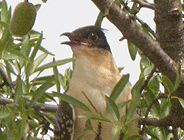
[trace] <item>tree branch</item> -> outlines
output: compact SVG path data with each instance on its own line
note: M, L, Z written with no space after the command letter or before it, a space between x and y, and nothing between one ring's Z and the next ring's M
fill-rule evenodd
M133 43L144 53L161 72L172 80L174 81L177 73L177 66L176 62L171 59L161 48L159 43L158 42L151 39L148 34L147 34L134 23L129 16L129 15L122 11L120 7L113 2L113 0L92 0L92 1L109 20L110 21L119 29L126 39L130 40ZM182 73L182 76L181 81L184 82L184 76Z
M55 113L57 109L57 106L55 105L50 105L41 103L37 103L32 107L36 110L37 110L49 112L54 112ZM10 104L15 106L18 107L18 105L16 104L14 104L14 100L2 97L0 97L0 104L3 105ZM27 101L26 99L26 103L25 107L28 108L30 101Z

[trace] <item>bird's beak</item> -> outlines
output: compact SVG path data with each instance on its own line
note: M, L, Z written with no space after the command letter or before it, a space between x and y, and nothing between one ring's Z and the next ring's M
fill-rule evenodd
M60 44L66 44L71 46L72 45L80 44L80 38L76 37L73 33L67 32L60 35L61 36L67 36L68 37L70 41L65 41Z

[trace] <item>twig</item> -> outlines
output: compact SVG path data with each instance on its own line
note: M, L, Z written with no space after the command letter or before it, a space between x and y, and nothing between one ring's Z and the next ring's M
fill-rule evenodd
M2 66L0 66L0 73L1 77L3 80L3 84L1 85L0 86L1 89L4 85L10 86L9 81L8 83L8 79L4 70Z
M145 7L150 9L155 10L155 8L154 4L149 3L141 0L132 0L135 2L139 4L141 8L142 7Z
M149 32L153 35L156 40L160 40L159 39L157 35L151 28L152 27L149 27L147 23L146 23L138 17L135 15L135 17L143 27L147 29L148 31Z
M151 78L156 70L156 67L154 67L149 75L146 79L144 83L141 87L140 92L142 95L142 92L148 84Z
M29 133L30 129L29 131L29 126L27 122L26 123L26 124L23 137L22 140L27 140L27 133Z
M42 113L39 111L37 111L38 115L44 120L40 123L44 125L43 129L41 133L42 135L46 135L49 129L50 130L53 132L54 132L54 129L53 129L49 127L50 125L50 123L44 118L46 117L54 124L52 125L57 125L57 121L56 117L48 114Z
M179 140L178 136L177 127L173 127L172 131L174 138L174 140Z
M95 140L102 140L101 135L100 137L101 133L101 128L102 130L101 122L99 122L98 125L98 132L96 137Z
M164 98L167 99L168 97L169 96L165 94L161 94L155 99L154 99L147 109L145 116L145 119L149 118L148 117L149 112L150 112L152 107L154 104L155 103L159 102L158 101L158 99ZM140 132L141 135L145 134L144 133L145 127L145 123L143 123L143 127L141 131Z
M166 119L168 118L165 118L161 120L160 120L157 118L151 118L147 117L149 118L141 118L140 121L141 124L145 124L151 126L158 126L156 127L165 126L170 126L173 124L171 122Z
M1 65L0 67L0 73L1 77L3 80L4 81L3 84L0 85L0 89L1 88L5 85L7 85L9 88L12 95L13 97L15 93L14 92L14 88L13 90L14 84L12 83L11 85L8 81L8 79L5 71Z
M135 12L130 15L130 17L134 19L134 18L139 21L139 22L142 26L148 30L148 33L149 31L152 35L153 36L154 36L156 40L160 40L159 39L157 35L151 28L152 27L149 27L147 23L146 23L137 16L136 14L140 11L141 7L138 7L137 11L136 9ZM126 6L128 5L126 4L123 2L122 2L126 10L130 13L131 10L130 7Z
M41 103L37 103L32 107L36 110L37 110L49 112L56 112L57 108L57 106L55 105L50 105ZM2 97L0 97L0 104L3 105L10 104L15 106L18 107L18 104L14 104L14 100ZM25 107L28 108L30 101L26 100L26 102Z

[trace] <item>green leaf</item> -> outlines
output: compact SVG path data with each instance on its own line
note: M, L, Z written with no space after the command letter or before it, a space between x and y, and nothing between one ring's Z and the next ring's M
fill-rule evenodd
M113 90L110 96L110 97L114 102L116 100L123 90L125 86L128 82L129 78L129 74L122 76L121 78L116 85Z
M6 110L2 110L1 108L0 113L0 119L2 119L6 118L10 116L10 113Z
M137 11L138 5L136 2L134 2L131 8L130 14L133 14Z
M68 103L73 105L74 106L78 107L86 111L91 112L91 111L85 104L74 98L66 94L60 94L59 97L60 99Z
M162 82L164 86L168 91L170 94L171 94L174 88L173 84L169 78L163 75L162 76Z
M145 95L145 100L147 105L149 105L153 102L151 101L157 97L157 96L158 95L153 92L152 91L149 87L146 87L145 90L146 91L144 95ZM159 102L155 103L154 103L151 109L151 111L152 115L157 116L159 116L160 112L160 105L157 103Z
M77 118L86 119L97 120L95 121L105 122L112 123L109 119L100 117L92 114L81 114L77 116Z
M15 97L14 100L15 98L15 103L18 103L19 98L21 97L23 93L22 86L22 81L20 75L18 75L16 83Z
M141 97L140 90L140 86L136 84L133 88L132 91L132 100L131 100L129 108L127 113L126 120L130 120L133 116L135 112L138 105L139 105L140 97Z
M58 70L56 66L54 66L53 69L55 80L57 91L59 94L60 92L60 85L59 78L59 74ZM53 59L53 62L55 62L55 59Z
M21 51L20 52L24 54L28 57L31 50L31 47L29 45L29 39L28 35L26 35L23 40L21 44Z
M33 84L35 85L39 85L43 84L48 80L54 76L48 75L50 76L39 77L35 79L34 78L31 82L35 83Z
M33 97L33 98L29 105L29 108L33 107L33 106L38 100L39 99L40 99L47 89L48 89L54 85L53 82L54 84L54 77L49 78L43 85L41 85L35 92L34 90Z
M106 96L107 108L107 112L110 113L114 120L119 121L120 117L119 109L118 108L114 101L110 98Z
M46 69L51 68L57 66L63 65L70 62L74 61L74 58L70 58L70 59L59 60L57 61L45 64L37 68L36 68L35 72L42 71Z
M30 57L30 60L33 62L36 55L38 51L41 44L43 37L42 39L43 35L42 33L41 33L37 41L36 46L35 46L33 51Z
M45 53L41 55L34 60L33 64L29 63L28 68L28 70L30 73L31 74L37 69L40 64L44 61L48 54Z
M167 136L166 140L172 140L173 138L173 133L169 133Z
M171 96L172 99L178 99L180 103L184 110L184 99L180 98L181 97Z
M85 124L85 130L93 130L93 126L92 125L91 120L88 119Z
M86 135L87 134L83 134L74 139L75 140L82 140Z
M20 139L23 137L27 123L26 124L27 118L27 116L23 113L21 116L22 120L21 121L20 132L20 136L19 134Z
M149 66L145 68L143 73L145 77L146 76L150 76L149 75L151 72L154 66L152 65Z
M43 3L46 3L48 1L46 0L42 0Z
M161 99L161 103L160 107L161 105L160 112L160 116L158 117L162 118L167 117L165 116L169 115L171 107L171 104L170 99L163 99L162 101Z
M7 4L5 0L3 0L1 3L1 21L5 22L6 23L7 23L7 19L8 9L7 11L8 7L7 9Z
M153 132L155 131L151 131L153 130L149 128L151 127L146 126L145 129L146 134L150 135L152 138L152 139L156 140L160 140L158 136L159 135Z
M131 136L128 138L126 139L129 140L139 140L143 137L140 135L135 135Z
M183 108L184 110L184 100L182 98L178 98L179 101Z
M178 68L176 80L173 88L172 92L176 91L180 84L181 78L181 66L179 62L178 64Z
M126 106L130 101L130 100L126 102L122 102L117 104L118 108L122 108Z
M31 63L25 54L20 52L21 51L13 50L6 50L9 52L19 57L20 58L24 59L30 62Z
M0 21L0 25L4 27L4 28L8 30L9 29L9 25L6 23L2 21Z
M91 101L87 96L83 90L82 93L88 101L92 107L95 111L97 114L98 112L98 111Z
M137 51L138 50L136 46L131 42L128 40L127 40L129 52L132 60L134 61L136 57Z
M125 68L123 67L118 67L119 73L121 73L121 71Z
M119 136L121 132L122 128L121 126L114 126L111 132L112 137L115 138Z

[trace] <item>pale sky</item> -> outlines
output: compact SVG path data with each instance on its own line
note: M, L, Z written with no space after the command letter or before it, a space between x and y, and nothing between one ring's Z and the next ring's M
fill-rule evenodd
M44 3L40 0L29 0L30 3L36 4L41 3L42 5L40 9L37 14L35 25L34 24L33 29L40 32L43 31L43 35L46 39L42 41L42 46L48 50L55 55L56 60L66 59L72 57L72 53L70 47L66 45L60 45L61 42L68 39L65 37L59 37L61 33L66 32L70 32L80 27L90 25L94 25L96 19L99 12L98 8L89 0L50 0L46 3ZM109 31L105 33L111 49L113 55L116 63L118 67L125 67L123 74L130 73L130 82L133 84L138 80L140 72L139 67L139 57L137 57L135 61L132 61L129 54L127 45L125 40L121 42L118 40L123 36L114 25L110 23L106 18L101 26ZM138 15L138 16L146 22L154 30L153 14L153 10L146 10L144 7ZM13 10L15 6L24 0L7 0L8 5L11 5ZM59 72L64 74L65 69L72 66L71 64L67 64L59 67ZM45 62L46 63L53 61L53 57L48 57ZM48 70L42 74L49 75L51 74ZM43 138L46 140L49 138L45 137ZM52 90L56 90L53 87ZM151 1L153 0L148 0Z

